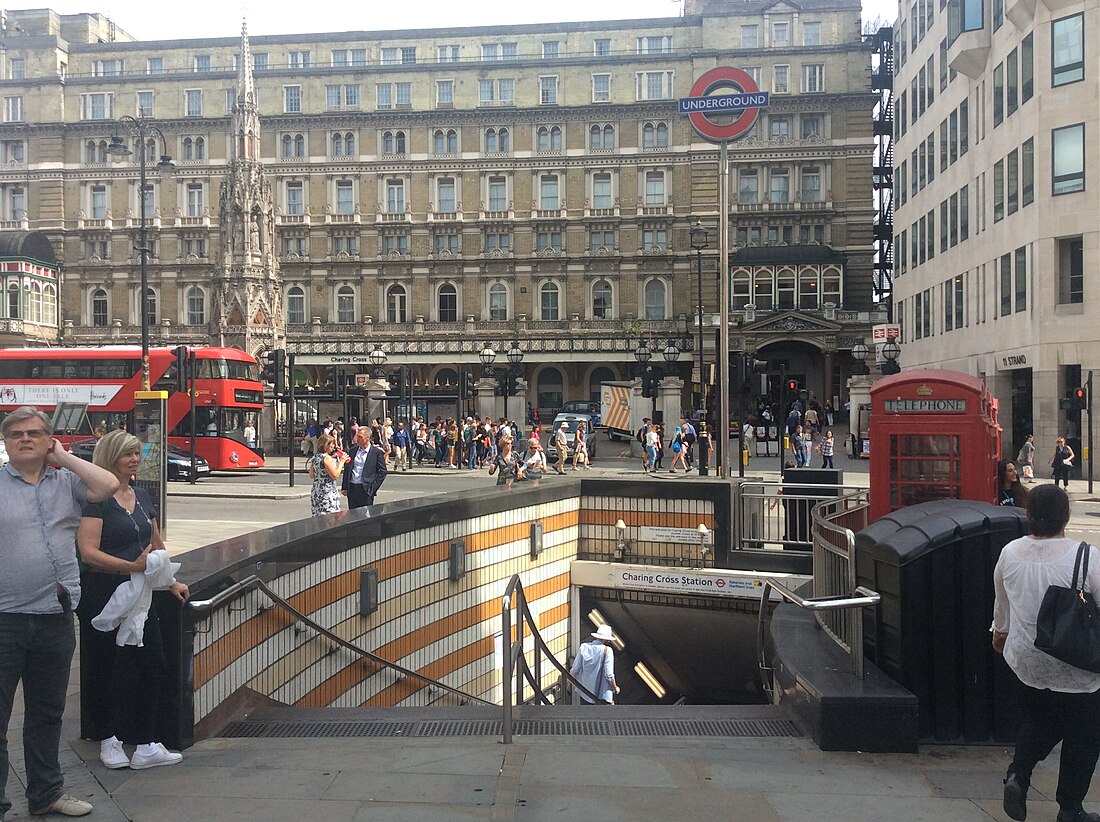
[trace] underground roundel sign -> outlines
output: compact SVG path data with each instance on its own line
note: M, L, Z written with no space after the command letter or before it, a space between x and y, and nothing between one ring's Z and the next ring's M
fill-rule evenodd
M723 142L735 140L745 135L756 122L760 109L769 106L769 93L760 90L751 76L742 69L733 67L718 67L708 71L696 80L688 98L679 99L679 112L687 115L697 134L713 142ZM716 123L709 118L716 114L733 114L733 120L728 123ZM733 94L713 94L723 90L732 90Z

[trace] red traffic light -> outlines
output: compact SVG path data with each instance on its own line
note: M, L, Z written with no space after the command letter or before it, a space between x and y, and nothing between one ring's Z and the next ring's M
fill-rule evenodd
M1084 402L1086 398L1086 388L1080 387L1075 389L1074 393L1074 397L1080 402Z
M787 384L788 390L793 392L798 390L798 384L796 380L789 380Z

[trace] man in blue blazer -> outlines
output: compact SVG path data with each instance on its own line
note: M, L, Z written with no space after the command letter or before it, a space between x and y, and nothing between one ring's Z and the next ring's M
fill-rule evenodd
M350 459L344 466L342 478L342 494L348 497L349 510L374 504L375 496L388 474L385 452L379 447L371 443L369 426L360 426L356 433L349 454Z

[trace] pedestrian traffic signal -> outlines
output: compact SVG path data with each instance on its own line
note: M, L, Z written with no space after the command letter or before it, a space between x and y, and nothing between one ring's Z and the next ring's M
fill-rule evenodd
M799 389L798 381L792 379L787 382L787 391L793 395L797 393Z
M1087 387L1079 387L1074 389L1073 394L1074 405L1077 410L1085 410L1088 406L1088 392Z
M661 375L659 369L653 366L647 366L643 374L642 383L642 396L648 398L657 398L659 391L659 386Z
M176 391L181 393L188 390L188 357L189 353L187 347L182 345L173 349L176 363Z
M286 353L284 349L275 349L270 351L265 355L269 365L262 372L262 379L266 382L274 385L273 393L277 397L282 397L286 390Z
M473 400L475 397L475 385L474 374L467 372L462 372L460 375L464 382L463 395L467 400Z

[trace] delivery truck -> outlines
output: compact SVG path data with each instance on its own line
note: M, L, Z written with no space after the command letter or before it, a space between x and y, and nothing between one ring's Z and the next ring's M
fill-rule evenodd
M639 389L635 390L635 382L609 382L601 384L601 419L610 440L632 440L641 424L644 413L641 409L643 405L649 407L650 401L643 402Z

